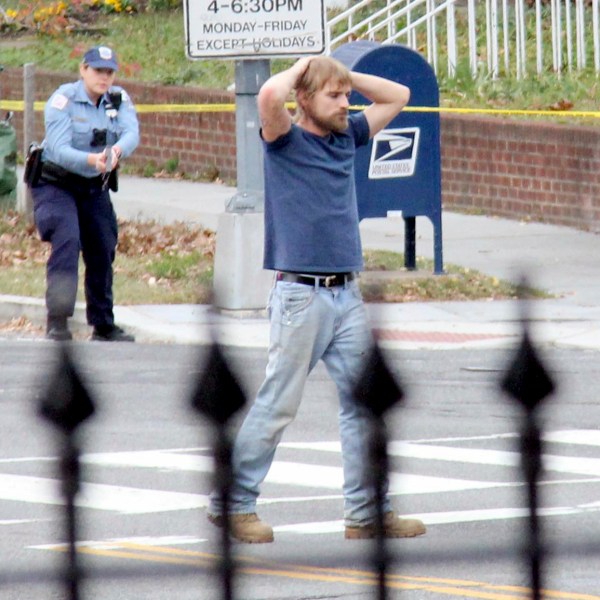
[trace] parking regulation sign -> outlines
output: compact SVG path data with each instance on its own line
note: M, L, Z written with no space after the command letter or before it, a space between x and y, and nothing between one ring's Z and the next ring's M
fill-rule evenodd
M186 37L186 52L189 59L222 58L239 59L287 57L319 54L325 52L325 13L324 0L184 0L184 13Z

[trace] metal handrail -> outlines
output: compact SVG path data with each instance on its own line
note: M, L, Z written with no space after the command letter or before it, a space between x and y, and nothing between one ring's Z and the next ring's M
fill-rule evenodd
M564 72L579 72L592 69L596 75L600 74L600 0L535 0L533 4L524 0L488 0L478 3L473 0L386 0L384 7L372 0L361 0L329 18L327 25L330 50L342 43L356 39L376 39L384 44L397 42L405 36L408 47L417 49L417 35L422 33L426 37L427 59L438 74L438 60L444 53L447 57L447 73L450 78L455 76L459 50L456 11L466 7L466 24L468 61L471 74L475 78L483 67L492 78L512 76L522 79L534 70L538 75L551 69L559 76ZM334 30L342 23L346 23L345 31L334 35ZM445 41L441 35L440 20L445 26ZM357 20L372 5L373 11ZM550 51L545 53L545 48L548 44ZM534 64L528 66L528 57ZM528 45L527 40L532 37L533 41ZM398 22L404 25L398 30Z

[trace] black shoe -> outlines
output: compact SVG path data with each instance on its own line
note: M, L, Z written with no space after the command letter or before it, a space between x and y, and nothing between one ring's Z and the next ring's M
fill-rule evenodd
M118 342L134 342L136 337L126 332L121 328L115 325L102 327L98 326L94 327L91 339L95 341Z
M48 317L47 323L46 338L53 341L72 341L72 334L68 328L67 323L67 319L63 317Z

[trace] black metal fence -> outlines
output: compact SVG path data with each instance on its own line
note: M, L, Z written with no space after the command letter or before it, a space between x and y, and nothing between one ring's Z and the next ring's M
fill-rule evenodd
M105 570L92 571L81 566L77 543L81 529L75 500L80 487L80 426L94 415L95 408L84 378L79 372L73 357L74 345L58 345L59 361L50 377L39 406L40 415L54 427L61 451L60 462L64 516L64 537L67 549L59 572L35 570L7 577L0 565L0 580L46 581L60 579L64 600L83 600L82 586L86 580L109 576ZM545 563L551 550L545 543L539 519L538 484L541 472L542 428L539 416L541 406L554 390L554 384L539 356L529 334L528 319L524 313L521 341L497 384L521 408L520 452L528 499L528 525L526 538L523 543L522 565L528 571L529 587L518 597L538 600L543 598ZM363 375L355 389L355 398L371 411L372 423L370 447L373 485L380 501L376 522L376 539L365 562L370 568L376 583L373 587L377 598L383 600L390 594L389 570L405 558L389 551L383 532L382 486L388 475L387 436L385 414L402 400L403 392L400 384L386 365L385 356L376 345L365 366ZM215 485L227 508L231 481L231 452L230 421L245 405L246 399L234 373L219 345L215 343L211 348L195 382L189 401L192 407L212 423L214 430ZM225 518L219 549L214 558L203 562L201 568L219 576L220 597L229 600L236 596L235 578L240 566L230 544L230 522ZM143 573L147 577L175 576L197 572L198 565L181 565L164 568L159 566ZM472 555L466 554L453 558L467 561L498 557L498 549L490 545L490 549L480 548ZM110 572L113 577L135 577L141 575L141 570L133 568ZM571 549L585 557L599 550L593 547L580 547ZM447 555L418 557L427 560L453 560Z

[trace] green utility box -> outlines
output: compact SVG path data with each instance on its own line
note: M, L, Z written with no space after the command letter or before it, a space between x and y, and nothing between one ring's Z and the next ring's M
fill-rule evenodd
M14 128L11 123L12 114L8 113L4 120L0 120L0 210L15 209L16 205L17 171L16 165L17 157L17 150L16 133Z

